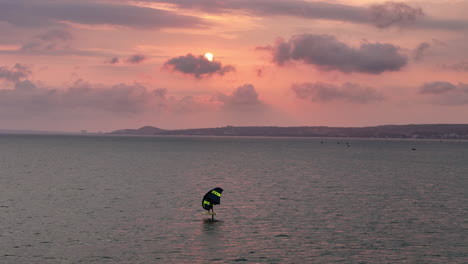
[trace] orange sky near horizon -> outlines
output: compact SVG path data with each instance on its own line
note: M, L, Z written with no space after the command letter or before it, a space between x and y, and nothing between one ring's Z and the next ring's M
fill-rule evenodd
M0 0L0 33L5 37L0 40L0 129L17 129L78 131L82 129L107 132L118 129L139 127L149 125L167 129L213 127L231 125L262 126L266 125L283 126L365 126L391 124L468 123L468 22L462 11L468 7L466 1L412 1L394 2L376 1L228 0L224 1L110 0L58 1ZM210 62L204 55L209 51L215 56Z

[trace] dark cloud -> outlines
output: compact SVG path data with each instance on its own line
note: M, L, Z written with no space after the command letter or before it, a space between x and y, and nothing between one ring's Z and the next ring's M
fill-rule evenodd
M105 61L106 64L110 64L115 65L113 64L118 64L120 60L118 57L115 57L111 58Z
M290 44L286 42L282 39L280 37L275 43L274 49L273 52L273 61L277 63L278 65L282 65L287 61L291 59L291 48Z
M255 67L254 71L255 71L257 77L261 78L262 77L263 77L266 71L266 67L262 66L257 66L259 67Z
M394 27L403 28L408 26L426 29L436 29L460 31L465 31L468 26L468 21L464 20L450 19L439 19L431 17L426 17L422 8L411 6L403 2L389 1L379 4L368 6L356 6L326 2L314 1L292 0L225 0L221 1L213 0L138 0L140 1L163 3L175 5L180 8L201 10L205 12L219 14L240 12L258 16L289 16L307 19L320 19L370 25L381 29L385 28Z
M199 79L215 74L223 75L229 72L235 71L234 67L230 65L222 66L221 62L207 60L204 56L200 55L199 56L195 56L191 54L186 54L188 55L173 58L167 61L163 67L186 74L191 75Z
M18 82L22 79L27 78L31 73L31 71L29 67L25 65L20 64L16 64L13 68L9 68L5 66L0 67L0 79L4 79L8 81L14 82Z
M430 44L424 42L420 44L419 44L417 48L414 50L413 54L413 58L415 61L419 61L423 60L425 53L425 52L429 47L430 49Z
M220 102L227 106L236 108L239 107L259 106L263 104L259 99L256 91L254 86L250 84L245 84L235 89L230 95L219 92L212 100Z
M372 25L381 28L396 26L401 28L412 24L425 15L421 8L413 7L405 3L389 1L382 4L378 4L365 7L355 6L328 2L295 0L227 0L223 1L209 0L144 0L148 2L163 2L172 4L184 9L197 9L212 13L225 13L239 11L250 13L259 16L290 16L308 19L320 19Z
M452 91L456 89L456 86L448 82L441 81L438 81L434 82L426 83L420 87L420 93L425 94L439 94L446 93Z
M67 42L74 37L68 32L63 30L59 30L51 30L37 36L31 41L23 45L19 50L29 52L34 51L43 51L64 50L69 49Z
M154 91L152 93L159 98L165 98L167 94L167 89L163 88L159 88L159 89L152 90Z
M15 83L15 90L20 91L32 91L36 89L36 85L30 81L28 80L22 80L24 81L19 81Z
M141 54L136 54L134 55L133 55L128 58L127 58L126 62L132 64L138 64L144 61L145 59L146 61L146 56L145 56Z
M355 48L337 40L334 36L322 35L305 34L293 36L287 43L281 39L277 40L274 46L270 48L273 56L273 61L280 66L289 61L294 60L302 61L307 64L316 65L319 69L327 71L335 70L347 73L352 72L357 72L373 74L379 74L386 71L398 71L407 64L407 58L400 53L399 47L390 44L378 43L362 43L359 48Z
M468 27L468 20L445 19L441 19L426 17L423 19L419 20L415 22L414 26L419 28L426 29L448 30L453 31L461 31L465 32Z
M175 5L181 8L202 10L206 12L215 13L226 13L234 11L242 11L262 16L266 16L277 15L282 16L286 15L314 19L327 19L344 21L363 22L367 20L365 9L357 7L346 5L323 2L312 2L293 0L223 0L225 1L210 0L145 0L148 2L163 2Z
M221 70L218 71L219 76L220 75L223 75L230 72L234 72L235 71L235 67L231 65L226 65L222 67Z
M140 54L136 54L132 55L123 60L124 63L131 64L139 64L146 60L147 60L147 56ZM119 57L112 57L112 58L105 60L104 63L113 65L118 64L122 61L121 60Z
M423 10L420 8L415 8L408 5L402 2L397 2L389 1L381 4L372 5L369 9L370 18L374 25L380 28L386 28L394 25L400 27L408 26L412 24L419 18L424 16Z
M383 95L375 89L367 87L363 87L358 84L352 83L345 83L340 86L326 83L317 82L315 83L309 83L293 84L291 88L298 98L315 102L343 101L363 104L377 101L381 101L385 99Z
M468 61L463 61L461 62L460 62L452 64L445 64L441 65L441 68L446 70L450 70L460 72L468 72Z
M73 38L72 34L64 30L54 29L55 30L50 30L38 36L38 38L44 41L53 41L58 40L65 41L72 40Z
M93 25L111 25L145 29L164 28L194 28L207 26L206 22L199 18L191 16L182 15L169 11L123 4L124 3L113 3L81 1L21 0L0 0L0 21L7 22L14 25L25 27L41 27L49 25L53 25L65 21L82 24Z
M421 8L413 7L401 2L388 2L367 7L316 1L312 2L300 0L226 0L222 1L212 0L134 0L134 2L146 2L171 4L181 8L201 10L205 12L220 14L238 12L262 16L290 16L308 19L320 19L372 25L381 28L395 26L400 28L410 25L422 28L457 30L466 30L468 22L464 20L425 18ZM83 1L29 0L0 0L0 20L17 26L28 27L42 27L64 22L92 25L111 25L145 29L172 28L197 28L209 26L208 21L195 16L181 15L175 12L165 10L126 4L122 1L115 3Z
M468 84L460 83L456 85L449 82L441 81L437 81L435 82L425 83L420 87L419 92L427 98L433 103L437 104L448 105L459 105L468 104Z

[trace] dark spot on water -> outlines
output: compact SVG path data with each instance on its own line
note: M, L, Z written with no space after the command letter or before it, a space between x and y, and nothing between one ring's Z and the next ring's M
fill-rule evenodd
M215 258L214 259L210 259L210 261L220 261L223 259Z
M410 244L406 242L402 242L400 245L400 247L405 247L412 246Z
M278 235L274 236L276 237L291 237L289 235L285 234L280 234Z
M243 258L237 258L239 259L235 259L233 260L237 262L244 261L249 261L247 259Z

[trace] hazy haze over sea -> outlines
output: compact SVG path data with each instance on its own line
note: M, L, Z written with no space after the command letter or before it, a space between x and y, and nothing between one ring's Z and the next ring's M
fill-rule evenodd
M467 263L468 227L468 141L323 139L303 138L172 137L18 135L0 135L0 263L257 263ZM220 205L215 207L217 222L205 222L200 198L209 190L218 186L224 189Z

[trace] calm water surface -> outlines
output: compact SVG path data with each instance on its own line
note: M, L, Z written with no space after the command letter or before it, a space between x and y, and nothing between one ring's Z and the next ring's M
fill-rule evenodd
M4 136L0 137L0 263L288 263L468 263L468 141L442 141L322 139L282 138L176 137L76 136ZM215 207L217 222L206 221L200 199L210 188L223 187L222 204Z

